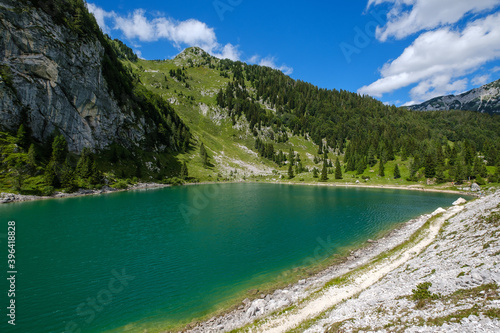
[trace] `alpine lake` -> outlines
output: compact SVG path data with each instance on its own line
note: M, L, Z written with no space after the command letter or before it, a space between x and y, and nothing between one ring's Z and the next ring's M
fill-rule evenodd
M305 186L253 183L237 183L174 187L151 190L128 191L103 195L16 203L0 205L0 213L6 233L8 221L16 221L16 326L26 332L157 332L186 324L196 318L203 318L229 307L249 296L249 290L265 290L292 282L302 272L332 263L334 259L420 215L430 213L439 207L449 207L460 195L432 192L322 186ZM5 250L7 238L3 237L0 242ZM4 286L8 291L8 281L4 280Z

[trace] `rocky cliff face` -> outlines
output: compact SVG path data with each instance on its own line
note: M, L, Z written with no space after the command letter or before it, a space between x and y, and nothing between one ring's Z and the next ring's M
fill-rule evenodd
M57 128L66 138L70 151L79 152L86 146L95 150L104 148L114 141L125 146L137 145L144 139L144 119L138 119L132 111L120 108L116 100L108 91L108 86L102 74L102 58L104 49L97 39L91 36L84 41L67 28L56 25L46 13L40 10L25 7L15 0L0 0L0 63L2 75L0 79L0 127L11 130L16 130L22 120L30 126L34 138L42 142Z
M456 96L452 95L439 97L435 98L423 103L408 107L412 110L419 111L448 110L467 110L493 114L500 114L500 80L499 80Z

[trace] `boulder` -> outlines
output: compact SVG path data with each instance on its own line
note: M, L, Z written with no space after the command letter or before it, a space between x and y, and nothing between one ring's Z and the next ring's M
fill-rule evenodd
M446 212L446 210L440 207L434 211L431 215L434 216L439 214L442 213Z
M471 186L470 190L474 192L478 192L482 190L481 189L480 187L477 183L473 183Z
M464 204L468 201L463 198L460 198L458 199L454 202L453 203L452 205L456 206Z

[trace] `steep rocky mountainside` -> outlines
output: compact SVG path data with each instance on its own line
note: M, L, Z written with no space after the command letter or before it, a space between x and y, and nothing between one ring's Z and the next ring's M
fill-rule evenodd
M429 111L452 110L462 110L477 111L483 113L500 114L500 79L491 83L485 85L479 88L474 89L457 96L453 95L437 97L435 98L420 104L411 106L409 108L416 111Z
M5 130L15 131L21 123L27 124L34 139L43 143L56 129L64 135L70 151L79 153L85 146L97 151L107 147L113 142L126 147L143 147L146 137L158 133L156 118L166 118L164 113L172 113L175 122L180 123L168 106L155 107L160 115L146 114L137 104L138 96L117 96L107 81L104 73L116 64L111 61L105 61L114 58L106 55L107 51L102 34L86 34L84 37L63 24L55 23L54 16L38 7L34 7L30 3L8 0L0 0L0 123ZM166 133L164 142L154 142L154 150L175 146Z

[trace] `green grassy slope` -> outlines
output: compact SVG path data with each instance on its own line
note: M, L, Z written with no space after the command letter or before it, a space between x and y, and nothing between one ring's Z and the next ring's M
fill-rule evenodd
M189 48L172 60L156 61L139 60L135 62L124 60L125 66L132 70L146 88L158 94L171 103L184 122L189 126L193 134L193 149L177 156L179 163L186 161L190 176L200 181L243 180L259 180L291 182L317 182L319 178L313 178L312 168L322 169L322 162L314 163L314 156L318 154L318 146L308 137L294 135L288 131L289 140L285 143L276 143L268 137L269 129L262 127L258 136L266 142L272 142L276 152L280 150L287 154L291 147L300 157L302 164L308 171L298 174L292 179L288 180L288 168L286 164L281 166L267 159L260 157L255 146L255 139L244 116L233 123L226 110L217 107L216 96L218 91L225 88L231 80L231 72L226 72L227 78L216 68L220 60L211 57L199 48ZM378 176L379 164L367 169L360 176L355 172L345 172L343 167L343 180L335 180L334 174L328 174L328 182L349 183L359 182L373 184L415 185L419 183L405 181L409 174L409 161L397 157L396 160L387 162L385 166L385 177ZM199 152L202 141L206 148L209 156L209 165L204 167ZM343 166L343 155L336 151L330 150L327 157L334 162L337 155ZM398 164L401 174L401 179L393 179L394 166ZM182 70L182 78L172 77L169 72ZM425 180L421 179L419 184L426 185ZM275 112L269 108L267 112ZM249 87L249 81L244 83ZM332 173L335 168L330 168Z
M134 63L126 61L126 65L138 76L146 88L160 95L171 103L182 119L190 128L196 141L192 150L187 153L178 155L179 160L187 162L190 177L194 177L201 181L256 179L278 180L281 173L284 177L288 175L286 165L280 167L275 163L259 156L255 146L255 138L249 128L248 123L243 116L233 125L232 121L228 116L226 111L217 106L216 95L221 88L225 88L231 80L222 76L217 69L210 68L206 64L198 66L200 58L196 53L204 51L196 48L189 48L172 60L160 61L152 61L140 60ZM287 154L291 147L300 157L304 167L311 169L315 166L321 170L321 163L315 164L312 157L317 154L318 146L309 139L299 136L294 136L290 131L288 143L274 143L275 151L281 150ZM210 159L209 167L203 167L199 150L202 141L206 146ZM184 82L170 76L169 71L184 68L186 78ZM306 172L295 177L297 182L302 178L312 180L312 172ZM266 127L258 135L267 142L272 142L266 135ZM214 58L210 58L211 64L216 65L219 60ZM331 159L334 154L328 154Z

